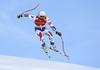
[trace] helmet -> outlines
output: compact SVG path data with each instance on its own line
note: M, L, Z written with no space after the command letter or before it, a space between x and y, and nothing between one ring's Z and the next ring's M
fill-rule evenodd
M41 16L45 16L45 12L43 11L39 11L38 16L40 17Z

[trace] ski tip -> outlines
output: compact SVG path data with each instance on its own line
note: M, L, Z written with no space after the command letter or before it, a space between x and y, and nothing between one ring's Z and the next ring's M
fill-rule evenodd
M39 2L39 4L40 4L40 3Z
M70 63L70 60L69 61Z

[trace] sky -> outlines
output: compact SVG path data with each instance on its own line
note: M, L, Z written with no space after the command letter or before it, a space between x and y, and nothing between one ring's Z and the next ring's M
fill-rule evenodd
M22 0L24 1L18 0L3 0L1 1L0 2L0 55L4 55L20 57L36 59L61 62L75 64L93 67L100 68L100 0L57 0ZM46 16L49 17L52 23L56 27L58 31L62 33L62 36L64 40L65 51L70 57L70 63L67 59L67 58L48 49L48 51L52 58L49 59L46 55L41 48L41 43L39 37L35 34L34 25L34 21L30 19L25 17L19 19L18 20L17 15L20 14L25 11L34 8L39 2L40 4L37 9L26 13L29 13L27 14L38 15L39 10L43 10L46 12ZM62 47L62 42L60 37L54 33L48 24L45 26L52 32L54 39L56 47L60 50L59 51L63 52ZM46 45L49 46L49 40L47 36L45 36Z

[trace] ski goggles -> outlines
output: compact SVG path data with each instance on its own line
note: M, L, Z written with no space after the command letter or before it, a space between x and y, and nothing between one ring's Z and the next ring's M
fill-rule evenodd
M40 18L45 18L45 16L40 16Z

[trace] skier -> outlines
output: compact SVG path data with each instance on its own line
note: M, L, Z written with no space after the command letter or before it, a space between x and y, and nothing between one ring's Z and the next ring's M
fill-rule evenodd
M28 17L32 19L33 20L34 20L35 27L35 31L36 33L40 38L41 43L42 47L43 50L45 50L43 51L47 53L46 44L45 45L44 35L45 35L49 36L50 44L50 48L51 48L57 51L54 41L52 33L45 27L46 23L48 23L55 33L59 35L59 36L63 35L59 32L58 32L54 25L53 25L48 17L46 17L46 15L44 11L39 11L38 15L37 16L33 15L25 14L20 14L16 17L20 18L23 17Z

